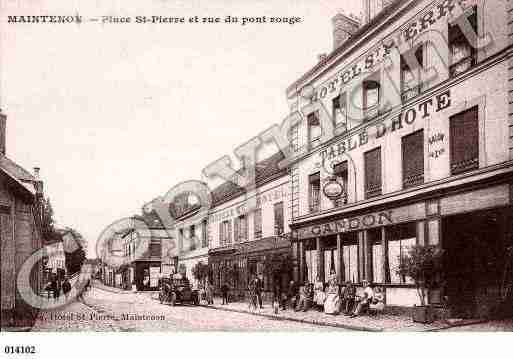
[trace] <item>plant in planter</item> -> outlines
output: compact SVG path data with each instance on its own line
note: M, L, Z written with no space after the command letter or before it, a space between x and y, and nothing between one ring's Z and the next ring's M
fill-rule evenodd
M423 323L430 323L434 321L434 310L427 302L429 291L439 286L439 279L442 272L443 250L437 246L431 245L416 245L411 247L407 254L400 256L400 263L397 269L397 274L405 277L409 277L414 281L420 301L421 305L413 307L413 321Z

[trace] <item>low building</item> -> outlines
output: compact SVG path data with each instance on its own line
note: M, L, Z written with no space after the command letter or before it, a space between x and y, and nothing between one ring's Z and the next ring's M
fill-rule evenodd
M281 152L257 164L255 169L256 181L256 191L248 196L242 188L228 181L212 191L213 205L208 218L208 230L210 241L209 259L214 287L218 292L223 284L227 284L235 298L243 298L250 280L257 276L262 277L266 297L271 297L274 287L286 288L288 281L292 279L291 244L289 237L289 227L291 215L290 198L289 200L290 187L287 169L282 169L277 165L284 158ZM257 204L254 209L249 208L249 201L253 201ZM272 268L283 264L283 270L272 270ZM289 259L289 269L284 267Z
M0 206L1 278L0 283L1 291L1 326L30 326L36 313L35 309L31 307L21 298L17 288L17 280L19 272L24 262L33 254L42 248L43 240L41 222L43 191L43 183L38 178L38 168L33 175L6 157L5 142L6 118L0 111ZM42 288L42 260L30 271L30 282L25 284L38 294Z

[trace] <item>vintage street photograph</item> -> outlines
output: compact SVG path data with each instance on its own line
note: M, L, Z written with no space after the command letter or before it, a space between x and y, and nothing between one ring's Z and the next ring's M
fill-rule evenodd
M376 338L387 333L512 333L513 327L513 0L311 0L197 1L171 0L128 1L106 0L0 0L0 161L1 333L23 332L24 341L2 341L0 356L48 357L29 341L44 332L118 333L126 343L148 333L218 332L301 333L310 336L365 334Z

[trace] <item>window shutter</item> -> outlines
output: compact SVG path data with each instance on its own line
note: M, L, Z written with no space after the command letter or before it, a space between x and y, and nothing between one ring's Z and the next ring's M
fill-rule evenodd
M227 220L226 239L227 244L231 244L232 242L232 224L230 220L228 222Z
M464 112L454 116L450 120L450 129L451 173L455 175L480 168L479 167L479 140L478 117L478 107L475 107Z
M366 198L371 198L382 194L382 187L381 164L381 148L379 147L375 149L366 153L365 154L365 186Z
M421 184L424 182L424 131L421 130L402 138L402 148L403 170L403 187L407 188Z
M224 243L223 228L223 222L220 222L219 225L219 240L221 248L223 245L224 247Z
M240 223L240 219L241 218L237 217L235 218L234 219L234 242L239 242L240 228L239 229Z

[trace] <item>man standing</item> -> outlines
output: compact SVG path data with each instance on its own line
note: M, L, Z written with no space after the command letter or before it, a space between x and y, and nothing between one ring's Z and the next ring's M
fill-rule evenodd
M255 293L257 297L257 301L260 308L261 309L263 308L262 299L262 295L263 285L262 281L258 275L255 279L254 285L255 287Z
M228 296L229 288L227 283L225 281L224 283L221 287L222 301L222 305L228 304Z

